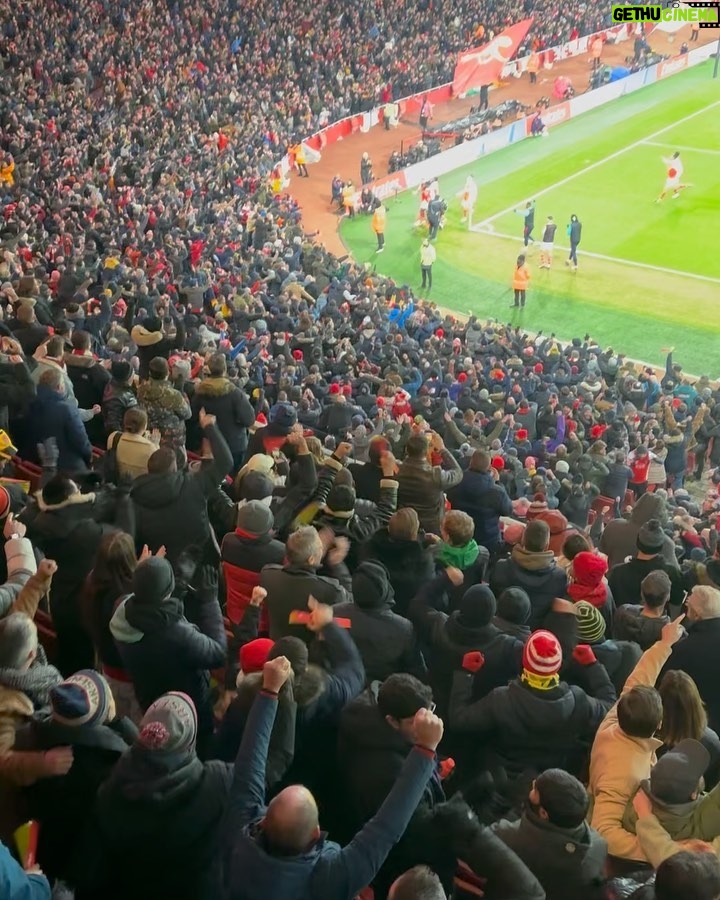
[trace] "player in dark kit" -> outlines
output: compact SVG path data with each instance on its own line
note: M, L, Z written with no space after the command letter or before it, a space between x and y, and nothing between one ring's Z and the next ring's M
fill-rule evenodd
M577 270L578 265L577 258L577 249L581 239L582 229L582 224L578 219L577 215L573 214L567 227L567 232L570 242L570 253L565 265L569 266L572 265L573 269Z
M535 221L535 201L528 201L524 209L520 210L516 209L513 211L518 215L522 216L524 220L523 236L524 246L527 247L530 243L534 243L532 237L532 233L534 229Z

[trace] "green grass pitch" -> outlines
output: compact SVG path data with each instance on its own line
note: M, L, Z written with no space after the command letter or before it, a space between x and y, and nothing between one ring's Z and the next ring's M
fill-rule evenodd
M567 339L589 332L602 344L652 364L664 361L659 348L674 344L677 358L688 372L720 376L720 80L711 79L712 61L637 92L553 129L548 137L523 141L440 178L441 195L449 202L447 225L438 238L433 290L423 295L452 310L496 318ZM357 261L375 264L378 272L417 289L420 283L419 250L423 234L413 227L420 199L413 190L387 201L386 251L377 256L369 216L343 221L340 234ZM539 240L546 217L551 214L559 225L552 270L539 270L538 250L531 247L528 257L532 277L525 311L512 310L510 285L516 256L522 251L522 219L511 211L533 197L537 201L535 239ZM680 149L684 167L683 180L691 185L678 199L654 203L666 178L662 156L667 156ZM469 172L480 186L472 231L460 223L459 193ZM572 212L584 223L577 274L566 267L566 226Z

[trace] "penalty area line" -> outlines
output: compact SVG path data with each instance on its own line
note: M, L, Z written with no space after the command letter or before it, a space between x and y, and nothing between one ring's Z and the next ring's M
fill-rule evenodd
M578 257L586 257L628 266L697 280L720 285L720 278L712 277L636 261L613 257L608 255L578 249ZM472 232L521 243L523 238L498 232L481 224L472 227ZM570 248L556 244L553 249L563 252L569 252ZM534 244L540 244L536 240Z

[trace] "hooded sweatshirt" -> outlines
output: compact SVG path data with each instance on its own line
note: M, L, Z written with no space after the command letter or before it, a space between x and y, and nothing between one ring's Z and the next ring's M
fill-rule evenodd
M643 615L644 606L627 604L620 607L615 613L613 620L613 636L616 640L633 641L639 645L644 652L660 639L663 627L670 621L669 616L652 617Z
M651 519L658 519L663 523L667 518L665 498L655 493L648 493L640 497L633 509L629 520L617 519L610 522L604 530L600 544L600 550L607 555L609 569L625 561L629 556L633 556L637 549L637 539L640 528ZM661 553L664 560L677 568L678 564L672 539L666 535Z
M517 544L512 551L510 559L500 560L496 565L490 580L490 586L497 598L507 587L522 587L531 599L531 612L528 624L531 629L538 629L551 608L554 599L565 596L567 585L567 573L557 565L552 550L532 552Z

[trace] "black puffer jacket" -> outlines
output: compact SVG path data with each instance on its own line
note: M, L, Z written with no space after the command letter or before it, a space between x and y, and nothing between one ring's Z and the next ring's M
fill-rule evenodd
M423 584L431 580L434 574L434 559L431 549L425 546L418 540L396 540L390 537L386 527L379 531L366 543L360 547L358 555L361 560L376 560L382 563L388 571L390 582L393 589L395 602L395 612L401 615L406 615L411 601L416 595Z
M225 439L236 462L248 447L248 428L255 420L255 413L245 393L226 377L211 377L203 380L196 386L191 404L194 419L197 420L199 412L204 406L206 413L216 416L218 428Z
M383 680L395 672L405 672L424 680L427 672L423 658L418 646L414 629L410 621L394 613L394 597L386 569L379 562L365 562L359 566L353 578L353 602L340 603L334 609L334 616L348 618L351 623L350 633L362 658L368 681Z

